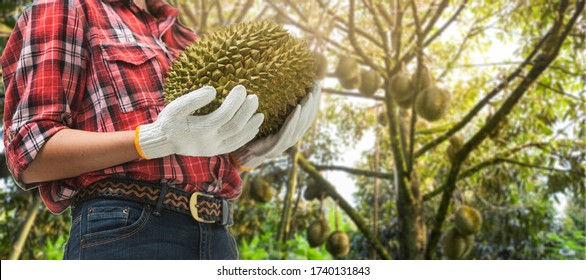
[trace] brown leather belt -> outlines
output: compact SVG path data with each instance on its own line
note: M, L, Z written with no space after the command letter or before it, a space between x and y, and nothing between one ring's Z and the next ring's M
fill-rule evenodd
M75 203L96 198L103 198L122 199L152 205L157 209L163 208L169 210L192 216L196 221L204 223L214 223L220 225L232 225L233 222L230 202L225 199L208 194L199 192L190 193L179 189L165 186L150 182L116 178L108 178L92 184L87 187L81 189L75 196Z

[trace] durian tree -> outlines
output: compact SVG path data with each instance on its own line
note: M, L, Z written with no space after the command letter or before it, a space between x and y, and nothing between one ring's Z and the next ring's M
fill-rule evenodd
M481 210L481 216L498 223L524 220L532 235L520 234L517 240L532 238L527 243L544 241L547 221L552 221L553 196L562 193L580 202L584 199L584 38L584 1L517 1L506 3L499 1L322 1L268 1L276 14L288 24L301 31L327 59L329 64L325 91L339 108L347 96L374 100L375 106L352 108L358 110L320 118L320 122L332 122L343 144L376 125L364 119L375 119L377 110L384 109L388 123L383 134L389 146L381 152L380 169L373 171L366 162L355 167L328 166L322 155L301 152L310 159L301 158L301 167L327 189L328 195L335 196L336 189L317 170L342 170L357 175L357 183L372 190L372 178L379 177L394 190L394 202L378 215L390 215L397 219L387 227L394 230L400 249L393 256L403 259L437 258L448 255L458 258L468 257L448 252L437 245L455 240L454 232L469 239L470 232L453 225L458 208L473 207ZM476 56L490 52L493 41L497 41L512 58L476 63ZM376 93L364 90L361 81L365 71L376 71L383 81ZM509 242L498 236L498 224L481 226L494 231L490 235L478 230L474 233L496 242ZM370 226L362 225L363 219L353 220L372 247L377 248ZM356 216L354 207L345 207L349 216ZM369 219L370 215L360 208L361 218ZM488 258L498 258L498 252L484 254ZM538 252L525 252L526 256L540 256ZM494 187L503 188L501 192L487 190ZM387 243L383 251L394 250ZM389 257L383 252L379 257Z

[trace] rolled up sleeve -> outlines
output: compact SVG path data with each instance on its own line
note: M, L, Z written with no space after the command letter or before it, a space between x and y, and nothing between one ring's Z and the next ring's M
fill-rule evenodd
M5 87L4 134L4 143L6 150L7 164L14 178L22 188L29 189L36 186L23 184L21 179L22 173L33 160L47 141L60 130L68 128L71 122L72 114L70 105L72 101L82 95L85 89L85 72L87 61L86 41L84 37L83 17L75 6L67 0L54 0L52 1L37 1L20 17L0 59Z

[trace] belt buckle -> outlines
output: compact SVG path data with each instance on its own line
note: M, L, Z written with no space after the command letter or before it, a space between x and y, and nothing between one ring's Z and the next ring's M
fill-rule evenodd
M214 196L212 195L199 192L195 192L191 195L190 200L190 211L194 219L199 222L204 223L214 223L217 221L211 220L206 220L200 217L199 216L197 204L197 199L199 196L203 196L213 198Z

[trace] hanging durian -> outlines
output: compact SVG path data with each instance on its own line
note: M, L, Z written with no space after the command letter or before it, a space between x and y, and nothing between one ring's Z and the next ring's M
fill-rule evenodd
M272 198L274 196L275 190L272 186L265 181L262 177L258 176L252 181L250 196L257 202L262 203L268 203Z
M450 97L449 92L443 89L433 86L423 91L417 96L416 105L416 109L418 114L423 118L428 121L436 121L442 118L445 114L448 108Z
M323 219L318 219L311 223L307 230L307 239L310 247L317 247L322 245L328 238L330 229L327 220Z
M335 230L329 237L326 243L326 248L328 252L332 255L336 257L341 257L345 256L349 253L350 247L350 242L348 237L346 233L342 232L343 231Z
M382 126L387 126L388 124L388 117L385 111L381 111L377 116L378 123Z
M360 68L356 60L351 57L347 56L342 56L339 60L335 72L334 72L340 83L343 88L348 89L354 89L360 87L361 81Z
M472 249L474 245L474 235L463 235L454 228L450 228L445 234L442 242L442 246L444 251L444 255L453 260L459 260L464 259L468 256Z
M341 86L346 89L355 89L360 87L361 85L361 77L362 76L358 75L348 79L341 79L340 77L339 81Z
M207 34L184 50L173 63L167 75L164 87L165 102L168 103L177 98L196 89L209 85L215 88L217 92L216 99L206 106L196 111L196 115L208 114L218 108L231 89L239 84L245 85L248 94L257 94L259 101L258 112L264 113L264 121L260 128L258 136L262 137L277 131L290 113L306 94L316 78L314 60L305 43L295 39L279 24L268 22L247 22L220 28Z
M360 70L359 66L357 62L354 58L347 56L344 56L340 57L336 68L334 74L335 72L336 77L341 80L349 80L354 78L355 77L360 75Z
M464 141L462 135L458 133L456 133L449 138L450 144L448 147L447 152L449 160L453 160L456 152L462 147Z
M413 103L413 96L412 96L407 99L399 101L396 101L399 106L400 107L404 109L409 109Z
M454 220L456 228L461 234L466 235L477 233L480 229L482 225L482 216L480 212L476 209L472 207L466 206L462 206L456 211Z
M362 69L361 72L361 82L359 88L359 92L363 95L371 98L380 87L382 83L381 76L377 71L373 70L366 70Z
M324 191L318 183L313 180L310 180L304 192L304 197L308 202L317 198L320 199L325 196L325 192Z
M410 80L408 76L404 74L402 70L392 77L390 81L391 94L396 102L406 101L412 99L413 93L412 81Z
M417 71L416 71L412 74L411 81L413 84L414 89L416 87L415 83L417 82L417 78L419 77L419 84L420 82L419 90L420 92L432 86L433 86L433 78L428 68L424 65L422 65L419 76L417 76Z
M312 52L313 57L316 65L316 79L320 80L322 79L326 76L328 67L328 62L326 57L322 54L318 52Z

